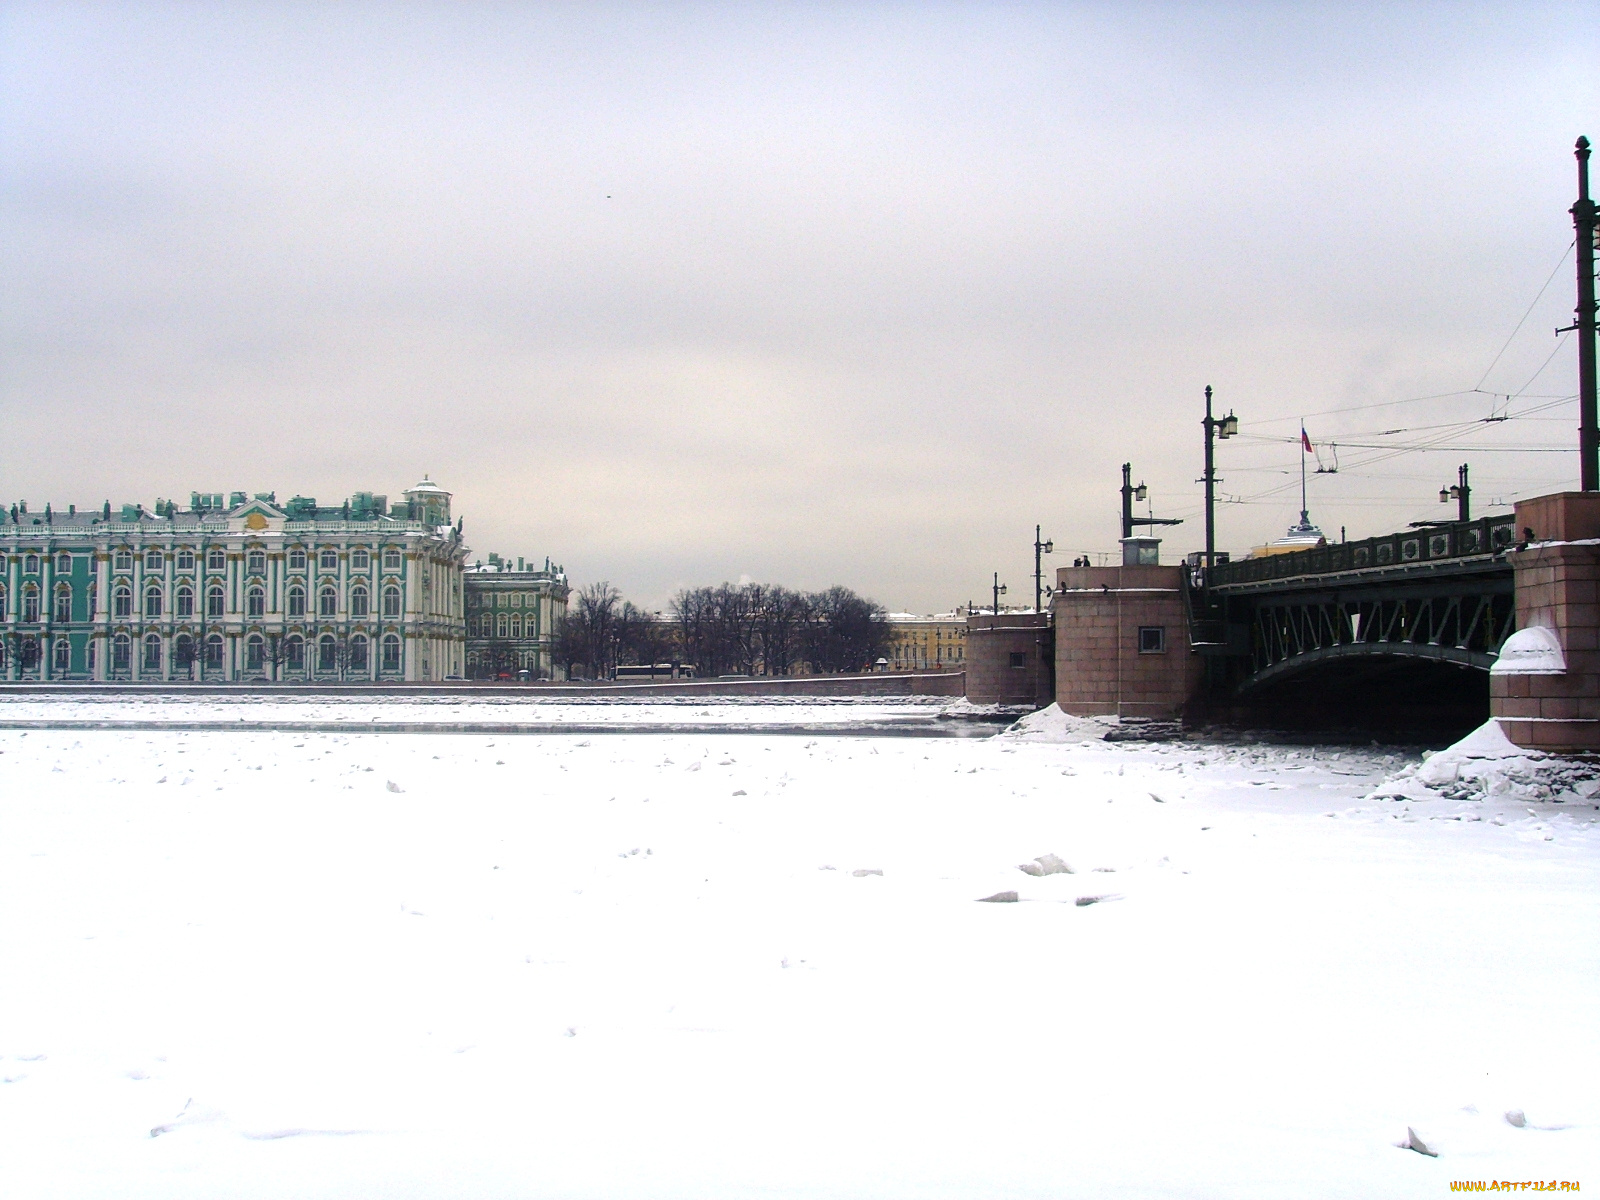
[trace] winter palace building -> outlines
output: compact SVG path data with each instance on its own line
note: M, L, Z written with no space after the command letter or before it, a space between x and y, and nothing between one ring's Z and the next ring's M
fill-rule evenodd
M361 492L334 508L300 496L280 504L272 493L194 493L187 509L165 501L153 513L136 504L96 511L32 514L14 505L0 529L0 675L9 680L426 681L462 676L466 665L467 555L460 522L452 524L450 494L426 478L391 506L385 496ZM543 628L559 614L545 609Z

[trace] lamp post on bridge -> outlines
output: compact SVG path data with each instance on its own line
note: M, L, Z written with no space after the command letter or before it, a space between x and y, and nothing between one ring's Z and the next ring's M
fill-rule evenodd
M1214 565L1215 543L1214 488L1217 481L1214 465L1214 440L1229 438L1238 434L1238 420L1231 410L1225 418L1214 418L1212 414L1213 388L1208 384L1204 390L1206 409L1202 423L1205 436L1203 481L1205 488L1205 578L1208 582Z
M997 616L999 612L999 597L1007 592L1006 585L999 583L997 570L994 574L993 589L993 597L992 612Z
M1053 540L1040 541L1041 526L1036 525L1036 536L1034 545L1035 559L1035 613L1039 612L1042 594L1042 555L1053 553Z
M1458 500L1458 521L1463 522L1470 521L1470 497L1471 489L1468 481L1469 469L1467 464L1462 464L1458 470L1458 484L1441 489L1439 495L1440 503L1446 504L1452 499Z
M1134 517L1132 506L1135 500L1144 501L1148 494L1148 487L1142 482L1136 486L1131 484L1131 463L1123 463L1122 468L1123 481L1121 489L1122 509L1122 539L1125 561L1128 552L1129 540L1133 538L1134 526L1170 526L1182 523L1182 519L1166 519L1150 517Z

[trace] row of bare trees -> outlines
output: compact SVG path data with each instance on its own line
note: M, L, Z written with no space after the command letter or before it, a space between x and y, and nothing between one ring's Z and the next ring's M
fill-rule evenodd
M638 609L606 581L589 585L575 593L555 634L555 659L573 675L609 676L617 665L680 663L692 665L699 676L853 672L867 670L888 652L892 637L884 608L840 585L812 594L775 585L730 583L679 591L665 617Z

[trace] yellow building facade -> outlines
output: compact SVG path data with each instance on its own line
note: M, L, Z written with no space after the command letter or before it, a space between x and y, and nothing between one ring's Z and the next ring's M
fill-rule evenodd
M889 614L889 623L894 635L888 658L890 671L962 669L966 658L966 610L958 609L949 613L926 615L895 613Z

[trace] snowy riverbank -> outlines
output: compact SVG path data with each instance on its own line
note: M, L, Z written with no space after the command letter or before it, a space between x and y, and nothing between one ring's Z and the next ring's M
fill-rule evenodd
M8 1132L0 1191L26 1197L458 1197L1441 1196L1452 1179L1577 1179L1600 1157L1599 1038L1587 1016L1600 986L1600 811L1579 787L1541 797L1486 786L1471 799L1460 762L1359 749L1080 742L1014 734L978 741L618 733L601 738L261 733L0 732L0 1118ZM1412 1127L1439 1157L1397 1148ZM1072 872L1018 870L1052 853Z

